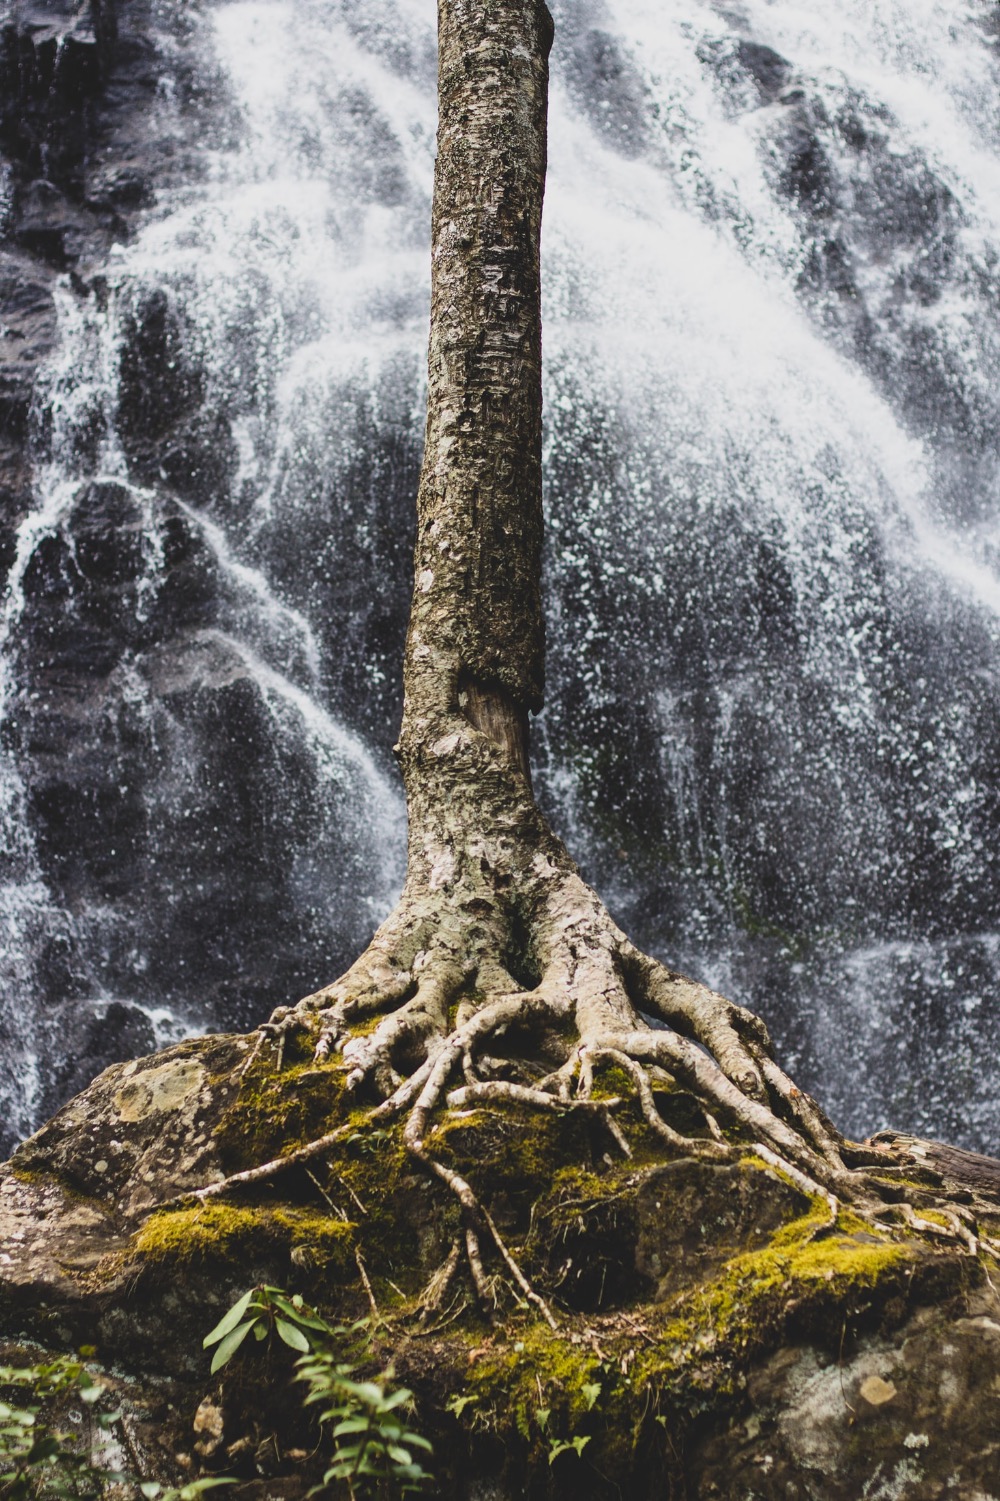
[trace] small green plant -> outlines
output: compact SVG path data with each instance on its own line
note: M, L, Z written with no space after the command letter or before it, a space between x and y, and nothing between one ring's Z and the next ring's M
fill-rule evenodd
M380 1380L358 1382L352 1379L353 1367L337 1362L332 1352L324 1349L297 1361L296 1379L305 1382L309 1389L305 1401L307 1405L328 1404L318 1415L319 1423L330 1425L335 1451L322 1483L309 1494L319 1494L334 1481L344 1481L352 1498L387 1481L404 1495L420 1490L430 1477L415 1457L414 1450L431 1453L430 1441L404 1425L401 1412L412 1405L412 1393L404 1387L390 1389L391 1367Z
M0 1366L0 1464L0 1501L41 1501L48 1497L87 1498L99 1496L107 1480L126 1478L95 1467L80 1432L75 1431L80 1415L69 1412L70 1403L81 1402L92 1409L105 1390L80 1359L64 1357L24 1367ZM92 1421L97 1432L107 1432L120 1417L120 1413L94 1411ZM74 1427L66 1428L63 1423L75 1420Z
M109 1435L122 1416L120 1411L100 1411L97 1406L107 1387L87 1369L82 1358L60 1357L25 1367L0 1366L0 1393L18 1393L16 1400L0 1400L0 1501L94 1501L105 1496L108 1484L133 1486L146 1501L198 1501L202 1493L217 1486L237 1483L228 1477L202 1477L179 1487L167 1487L156 1481L143 1480L92 1462L89 1443L79 1430L81 1413L73 1410L78 1402L91 1410L91 1432L98 1436ZM75 1425L70 1430L63 1426L66 1418Z
M548 1461L551 1466L560 1455L572 1449L579 1458L590 1439L591 1435L577 1435L565 1440L560 1439L549 1433L549 1424L551 1416L551 1408L536 1408L535 1415L539 1428L549 1447ZM592 1410L603 1388L600 1383L583 1385L582 1389L587 1403L588 1410Z
M549 1437L549 1461L550 1465L563 1453L573 1449L578 1457L582 1455L582 1451L590 1441L590 1435L578 1435L566 1441L557 1440Z
M201 1477L191 1481L180 1487L166 1487L155 1481L140 1482L137 1487L140 1494L147 1501L197 1501L204 1492L217 1486L237 1484L237 1480L232 1477Z
M359 1323L350 1331L338 1326L332 1326L306 1305L300 1295L289 1296L280 1288L262 1285L251 1289L235 1303L203 1341L203 1348L217 1346L210 1366L213 1374L229 1362L252 1330L258 1341L266 1340L272 1332L292 1349L301 1354L311 1353L319 1335L321 1342L333 1342L364 1327Z
M374 1155L387 1143L392 1140L392 1132L382 1129L367 1130L353 1133L346 1138L345 1146L365 1155Z
M387 1486L404 1495L420 1490L431 1478L415 1457L415 1451L431 1453L430 1441L406 1426L402 1414L414 1404L410 1390L393 1386L391 1367L374 1380L357 1381L355 1365L340 1358L345 1344L357 1338L370 1322L364 1319L350 1326L332 1325L296 1295L265 1284L247 1291L203 1340L204 1348L216 1346L211 1368L213 1373L228 1363L252 1331L257 1342L274 1335L299 1354L294 1377L308 1386L305 1405L322 1407L317 1421L329 1430L333 1443L332 1458L321 1483L309 1495L320 1495L337 1482L345 1486L352 1501ZM156 1497L149 1501L170 1501L174 1498Z

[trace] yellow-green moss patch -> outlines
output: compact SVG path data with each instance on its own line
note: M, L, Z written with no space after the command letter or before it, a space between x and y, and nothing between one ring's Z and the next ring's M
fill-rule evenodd
M334 1067L321 1067L311 1063L296 1064L279 1072L268 1063L255 1066L240 1081L238 1089L220 1118L215 1133L225 1170L236 1171L282 1156L328 1132L342 1117L344 1105L344 1070Z
M258 1208L211 1204L192 1208L154 1212L132 1239L132 1253L150 1262L233 1261L237 1256L279 1246L291 1250L299 1248L326 1262L347 1263L353 1244L353 1225L335 1217L286 1206Z
M660 1386L681 1378L705 1355L721 1353L731 1358L756 1353L781 1338L787 1318L793 1313L802 1324L810 1313L812 1323L820 1323L823 1307L836 1308L840 1319L853 1294L869 1295L883 1280L892 1279L912 1261L912 1250L893 1242L839 1232L817 1237L817 1216L814 1212L779 1230L765 1248L735 1257L725 1264L718 1277L681 1298L661 1325L656 1349L644 1352L639 1365L645 1381Z

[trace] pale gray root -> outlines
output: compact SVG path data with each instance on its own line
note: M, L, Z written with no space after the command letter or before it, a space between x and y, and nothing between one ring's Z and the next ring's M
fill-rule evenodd
M823 1199L828 1208L828 1219L826 1223L816 1228L808 1239L812 1239L835 1225L840 1211L840 1205L836 1195L813 1180L762 1143L758 1142L753 1144L753 1151L758 1156L810 1196Z
M454 1194L462 1209L467 1265L480 1306L489 1313L493 1286L483 1264L483 1247L490 1244L520 1293L552 1323L552 1313L528 1280L469 1182L437 1159L428 1141L437 1111L483 1105L585 1113L610 1135L623 1156L632 1150L612 1112L622 1101L593 1099L595 1068L609 1062L627 1073L646 1126L672 1151L718 1161L752 1150L806 1192L827 1202L834 1223L839 1196L858 1204L872 1197L864 1176L845 1167L833 1129L770 1057L767 1030L753 1014L641 953L622 934L525 797L494 838L457 829L451 819L466 815L455 795L411 825L411 866L400 907L376 934L371 947L339 982L272 1020L275 1033L307 1027L320 1059L340 1050L352 1089L381 1099L372 1116L404 1118L405 1148ZM702 1105L707 1134L689 1137L667 1124L657 1108L653 1082L686 1088ZM495 762L496 749L467 723L447 748L471 747L480 767ZM744 1140L737 1146L728 1142L717 1118ZM360 1021L375 1022L359 1037L350 1030ZM509 763L496 780L510 791ZM513 913L517 912L519 954L515 954ZM502 1067L507 1077L485 1076Z
M617 1097L598 1101L588 1099L563 1099L536 1089L501 1080L490 1080L468 1084L449 1091L446 1097L448 1106L460 1110L471 1104L522 1104L557 1113L577 1112L591 1115L599 1121L624 1157L630 1158L632 1154L630 1145L611 1114L611 1110L623 1102ZM463 1055L463 1064L468 1056Z
M377 1322L382 1318L371 1282L359 1247L355 1246L354 1251L355 1260L359 1273L369 1304L373 1320Z
M770 1057L767 1030L753 1014L641 953L622 933L541 818L522 773L502 748L463 716L437 706L420 729L419 779L404 755L410 810L410 855L407 883L397 908L343 978L288 1010L277 1011L263 1032L280 1046L293 1031L307 1030L319 1060L341 1054L351 1089L372 1101L371 1121L402 1119L406 1150L453 1193L461 1206L466 1260L479 1303L487 1313L493 1295L482 1252L490 1246L516 1289L551 1322L553 1313L533 1288L469 1182L436 1159L428 1139L439 1110L480 1105L586 1113L626 1157L632 1148L613 1113L619 1102L592 1098L596 1068L606 1061L627 1073L644 1121L669 1150L724 1161L740 1149L727 1142L723 1127L811 1192L861 1203L872 1195L864 1175L846 1168L831 1128ZM274 1160L183 1197L199 1202L276 1176L329 1150L350 1128L345 1126ZM660 1117L653 1088L654 1082L686 1088L702 1106L707 1135L686 1137Z
M424 1288L418 1301L418 1311L424 1325L441 1313L462 1259L462 1243L460 1238L456 1237L444 1262L433 1274Z
M948 1207L940 1203L935 1205L935 1213L940 1215L948 1222L944 1224L922 1215L907 1202L903 1201L886 1207L885 1212L888 1218L901 1220L908 1228L926 1236L958 1243L974 1258L979 1253L979 1237L975 1230L968 1227L956 1206Z
M697 1150L701 1155L727 1158L733 1155L732 1149L714 1137L711 1141L700 1140L696 1141L675 1130L664 1121L657 1108L648 1072L634 1058L614 1048L600 1049L597 1057L607 1057L626 1070L633 1079L643 1116L647 1124L669 1146L682 1151Z

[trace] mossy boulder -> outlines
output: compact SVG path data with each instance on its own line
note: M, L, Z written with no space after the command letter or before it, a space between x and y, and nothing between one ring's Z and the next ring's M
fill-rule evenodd
M904 1233L831 1210L751 1150L723 1164L674 1154L651 1139L632 1106L618 1112L633 1155L613 1151L598 1116L493 1105L441 1114L428 1138L437 1159L467 1178L557 1318L554 1332L521 1297L498 1260L487 1266L495 1307L488 1321L460 1272L434 1313L422 1312L421 1295L463 1231L457 1199L405 1152L400 1127L379 1123L345 1091L343 1071L252 1037L208 1037L109 1070L17 1152L0 1173L0 1333L58 1349L86 1342L103 1362L129 1374L143 1411L160 1413L160 1464L177 1475L231 1470L248 1491L292 1500L313 1481L315 1439L290 1380L292 1353L244 1349L214 1382L201 1346L204 1333L247 1286L277 1283L346 1323L369 1315L364 1362L386 1365L417 1394L417 1422L435 1441L435 1494L445 1498L678 1497L750 1500L954 1497L974 1501L1000 1496L1000 1431L992 1414L1000 1384L1000 1286L989 1244L963 1250L929 1230ZM195 1191L272 1160L277 1169L202 1202ZM933 1174L915 1158L910 1181L897 1189L918 1202ZM980 1193L976 1208L990 1234L1000 1223L1000 1205ZM321 1135L332 1138L324 1152L302 1159L296 1151ZM684 1115L681 1092L661 1108Z

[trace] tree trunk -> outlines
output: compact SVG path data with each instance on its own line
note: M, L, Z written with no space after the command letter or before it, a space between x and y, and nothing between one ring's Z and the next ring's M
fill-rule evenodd
M670 1145L708 1157L731 1153L717 1116L805 1182L854 1190L838 1136L771 1060L766 1030L755 1016L635 950L580 874L534 804L528 765L528 713L542 706L543 630L541 606L541 348L539 246L546 151L547 63L553 24L542 0L439 0L439 126L433 213L432 292L426 444L419 493L413 602L406 648L404 716L398 748L409 818L408 875L399 904L346 976L272 1020L277 1029L305 1027L314 1033L318 1058L340 1049L354 1089L380 1099L382 1113L409 1112L404 1139L461 1197L471 1225L479 1212L470 1189L428 1158L424 1143L429 1116L441 1103L505 1098L541 1108L588 1106L595 1067L612 1062L631 1079L646 1122ZM705 1130L693 1140L672 1130L657 1113L650 1078L681 1080L704 1104ZM457 1069L465 1083L447 1093Z
M426 743L434 713L455 714L463 690L469 702L493 701L482 717L511 722L501 741L516 741L528 711L541 707L543 683L543 631L540 589L541 547L541 352L539 248L546 159L547 63L553 24L542 0L439 0L439 125L432 227L432 288L426 439L419 493L415 583L405 667L404 745Z

